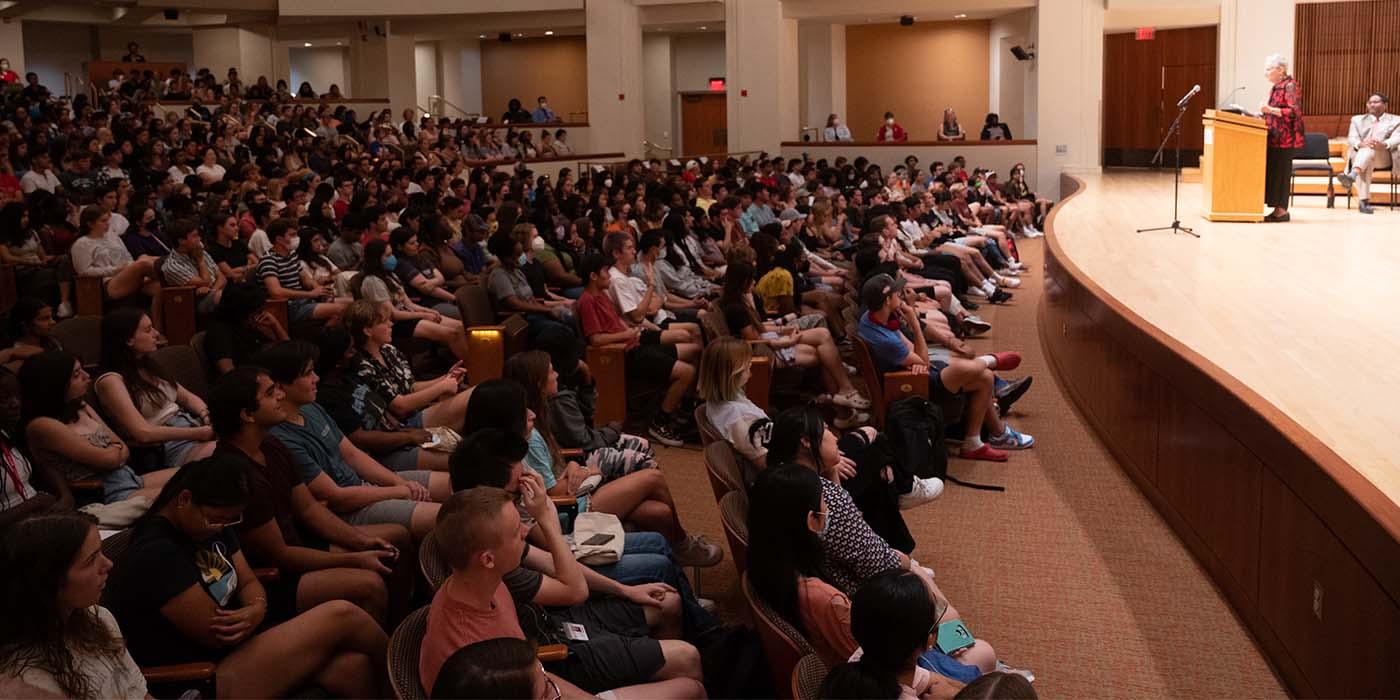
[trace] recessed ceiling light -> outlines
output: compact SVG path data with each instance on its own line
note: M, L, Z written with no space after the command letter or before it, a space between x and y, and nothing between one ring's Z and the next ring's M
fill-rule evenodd
M967 17L967 13L960 13L954 15L955 20L956 19L962 19Z
M516 36L519 37L523 37L524 35L524 33L517 33Z
M545 37L546 36L552 36L554 35L554 31L550 30L548 30L544 32Z
M488 35L482 34L478 36L481 39L486 39Z
M312 43L310 42L304 42L304 47L312 47Z
M707 30L707 26L700 26L698 30L705 31Z

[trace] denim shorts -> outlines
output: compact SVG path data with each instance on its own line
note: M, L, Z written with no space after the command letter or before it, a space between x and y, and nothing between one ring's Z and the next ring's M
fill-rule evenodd
M300 322L313 318L314 310L318 302L313 299L297 298L288 300L288 314L290 322Z
M162 445L164 467L175 467L182 466L190 450L200 443L194 440L184 439L165 441ZM166 427L190 428L203 426L197 419L186 411L181 411L166 421Z
M102 477L104 503L113 503L125 500L144 487L144 479L129 466L123 466L113 471L108 472Z

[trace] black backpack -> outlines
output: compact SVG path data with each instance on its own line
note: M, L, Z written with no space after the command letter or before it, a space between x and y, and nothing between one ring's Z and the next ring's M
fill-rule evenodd
M921 396L911 396L892 403L887 407L885 431L893 445L896 460L903 469L921 478L937 477L945 481L981 490L1004 491L1006 487L965 482L948 475L947 451L943 444L945 434L943 413L940 407Z

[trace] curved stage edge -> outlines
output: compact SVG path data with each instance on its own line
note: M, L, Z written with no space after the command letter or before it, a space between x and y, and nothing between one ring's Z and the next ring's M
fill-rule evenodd
M1223 592L1293 694L1305 697L1400 697L1400 602L1400 508L1319 440L1235 378L1152 325L1089 279L1056 242L1055 221L1059 212L1085 191L1082 180L1063 174L1061 191L1068 196L1052 213L1047 227L1045 292L1039 311L1040 341L1062 387L1094 431Z

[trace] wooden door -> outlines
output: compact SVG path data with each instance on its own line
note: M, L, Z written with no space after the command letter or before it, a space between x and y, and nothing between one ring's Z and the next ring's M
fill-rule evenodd
M682 155L689 156L728 153L727 128L727 96L724 92L681 94L681 109Z

